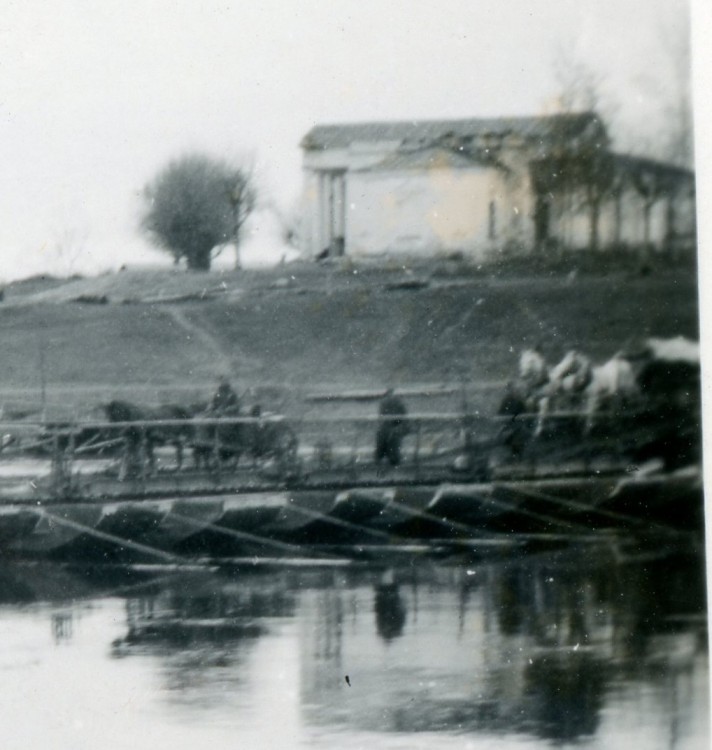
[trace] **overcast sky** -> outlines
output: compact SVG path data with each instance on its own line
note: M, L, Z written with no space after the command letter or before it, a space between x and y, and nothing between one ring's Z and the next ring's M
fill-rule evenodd
M7 279L41 271L96 270L155 257L137 231L141 188L167 160L192 149L229 157L248 155L256 160L262 191L287 212L295 203L301 182L299 140L314 123L377 119L448 118L542 113L554 109L558 85L553 72L557 50L563 49L601 73L606 91L617 101L620 131L646 144L663 127L662 114L677 85L666 40L677 38L687 22L687 0L316 0L221 3L195 0L46 0L4 1L0 42L0 278ZM57 244L85 248L81 258L59 257ZM262 227L262 244L269 243L270 228Z

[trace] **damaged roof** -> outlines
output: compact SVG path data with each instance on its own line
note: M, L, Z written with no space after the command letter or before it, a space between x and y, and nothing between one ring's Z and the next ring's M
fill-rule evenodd
M347 147L356 142L363 143L389 141L428 144L450 137L464 139L517 135L529 139L546 139L554 135L558 138L575 138L581 135L589 128L603 129L603 124L594 112L579 113L532 117L479 118L454 120L426 120L371 122L323 125L315 125L300 142L303 149L312 150Z
M493 160L484 158L468 153L458 153L449 149L434 147L427 147L416 150L399 150L395 152L376 164L365 166L354 171L367 171L415 169L429 169L446 168L450 169L463 168L470 168L474 165L491 165Z
M671 177L694 177L694 172L689 168L645 157L641 157L632 155L615 153L613 157L619 170L630 173L637 172L650 172Z

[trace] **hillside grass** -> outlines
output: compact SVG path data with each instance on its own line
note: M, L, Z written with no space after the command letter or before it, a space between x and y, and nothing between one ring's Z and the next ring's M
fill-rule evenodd
M645 335L699 337L696 275L693 269L668 267L647 275L629 271L573 273L567 268L528 273L488 273L456 263L361 266L346 263L329 265L299 264L263 271L192 274L174 270L109 274L93 279L51 280L12 285L0 307L0 394L5 402L38 403L44 378L47 403L84 412L109 397L121 396L146 401L207 398L219 374L229 374L240 389L295 393L352 388L380 389L387 385L459 383L497 388L515 372L520 348L540 341L552 362L575 345L599 362ZM490 409L491 397L481 405Z

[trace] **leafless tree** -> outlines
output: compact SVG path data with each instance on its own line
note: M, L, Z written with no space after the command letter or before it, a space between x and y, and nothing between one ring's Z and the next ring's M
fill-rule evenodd
M569 126L566 118L552 118L551 144L545 162L557 177L552 188L565 195L570 208L574 210L582 208L588 212L589 222L589 248L596 251L599 247L599 224L602 205L612 195L615 188L615 165L610 150L610 139L606 125L615 115L617 106L613 100L604 94L603 76L577 57L571 47L559 47L553 61L554 74L558 87L558 108L561 114L588 113L597 117L592 126L572 143L563 130Z
M689 21L689 16L684 15L673 28L667 27L660 33L660 48L669 62L670 89L664 108L665 131L663 135L665 156L673 163L689 168L693 166L694 152L691 71L691 43Z
M292 206L286 211L282 209L273 201L267 201L263 207L269 211L275 218L278 222L280 237L284 244L290 248L299 249L303 218L301 207L297 205Z
M655 65L646 73L635 78L635 85L657 112L657 116L650 119L648 128L643 127L635 134L623 133L625 140L637 153L689 169L693 167L694 155L691 67L691 43L689 9L685 0L671 1L667 15L657 20L656 54Z
M249 217L257 207L258 199L257 181L255 174L254 163L250 163L241 167L238 172L227 178L226 188L229 193L229 199L232 213L233 231L229 242L234 246L235 258L235 268L239 269L241 265L241 259L240 250L242 242L242 230Z
M75 273L78 261L85 252L89 234L89 229L76 226L66 226L55 233L53 247L54 254L58 262L64 273L68 275Z
M604 103L602 92L603 76L578 57L573 47L560 45L556 50L553 59L553 71L558 90L557 99L557 107L561 113L568 113L586 111L599 111Z
M602 204L610 196L614 179L614 167L609 150L610 140L601 115L602 110L610 111L614 108L602 97L602 76L575 55L572 48L559 47L554 58L553 69L558 88L557 108L563 117L551 118L550 144L538 172L545 177L542 183L551 193L557 193L570 211L586 210L589 218L589 247L596 251L599 246L599 223ZM590 125L572 141L568 132L570 117L577 114L589 116Z

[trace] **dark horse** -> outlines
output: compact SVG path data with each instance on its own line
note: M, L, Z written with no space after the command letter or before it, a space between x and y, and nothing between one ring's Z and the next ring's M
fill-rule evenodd
M238 409L224 410L217 412L207 409L196 415L206 421L203 425L197 420L192 441L194 460L197 468L216 468L226 463L236 467L242 456L248 456L255 462L273 459L283 468L292 468L296 462L298 439L292 428L280 418L270 415L263 415L259 406L255 404L246 416ZM229 421L238 419L242 421Z
M263 415L259 405L254 405L251 410L250 415L254 420L247 425L247 453L256 461L263 461L274 460L284 470L292 471L296 466L299 440L293 428L282 418L276 415Z
M245 427L243 423L228 421L242 417L238 407L216 411L207 406L202 408L197 407L194 412L196 418L196 422L191 441L193 456L196 468L212 469L229 462L236 464L239 460L240 456L244 449L245 437Z
M178 469L182 468L184 446L191 441L193 430L188 421L191 417L189 410L177 405L163 405L156 407L139 406L123 400L114 400L103 406L108 422L121 423L177 421L182 420L184 424L133 425L128 423L121 432L125 442L127 463L133 467L146 465L151 472L155 469L155 447L161 445L172 445L176 452L176 464Z

